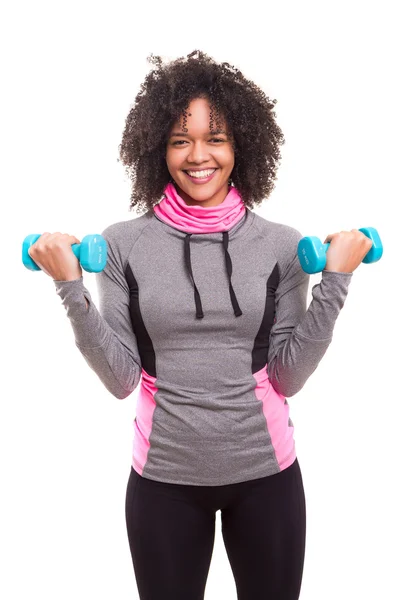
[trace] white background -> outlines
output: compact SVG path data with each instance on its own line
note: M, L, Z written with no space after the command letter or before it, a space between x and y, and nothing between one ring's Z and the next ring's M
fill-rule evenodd
M171 60L200 48L219 62L230 62L278 101L275 110L286 139L274 192L256 212L270 220L285 223L323 240L327 234L367 226L378 228L385 250L380 262L358 267L353 276L345 304L336 323L333 340L318 368L300 392L289 400L307 501L307 541L301 600L399 599L397 572L399 563L398 420L399 293L396 207L399 199L399 26L395 1L267 2L220 3L52 1L10 2L1 15L2 92L0 117L1 121L3 268L1 303L2 328L1 445L1 597L7 600L33 598L67 600L138 599L125 524L124 506L130 463L137 390L123 402L110 395L75 347L72 330L50 276L25 269L21 261L22 240L27 234L59 231L77 236L100 232L110 224L138 216L129 210L130 184L117 158L126 116L151 65L145 60L152 52ZM215 545L204 599L236 599L235 584L222 540L220 516L217 512ZM84 283L97 304L95 277L84 271ZM309 290L317 283L321 275L312 275Z

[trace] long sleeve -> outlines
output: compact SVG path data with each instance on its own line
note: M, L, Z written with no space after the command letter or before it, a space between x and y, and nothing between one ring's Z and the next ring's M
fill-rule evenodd
M344 304L353 273L346 273L322 270L321 281L312 287L312 300L307 309L307 294L310 276L303 271L297 256L297 246L302 235L295 229L295 234L291 239L286 250L287 260L280 265L280 278L275 297L275 320L271 329L268 359L268 376L274 388L285 397L290 397L300 391L321 360L331 342L335 323Z
M136 337L133 332L129 309L129 289L125 278L122 257L113 239L111 225L102 234L107 243L108 249L107 264L103 271L95 274L99 300L99 311L96 307L89 292L84 285L82 278L70 281L61 281L53 280L73 329L76 345L91 368L98 376L109 392L119 399L124 399L134 390L140 381L141 371L141 364ZM87 309L84 296L87 298L89 305Z

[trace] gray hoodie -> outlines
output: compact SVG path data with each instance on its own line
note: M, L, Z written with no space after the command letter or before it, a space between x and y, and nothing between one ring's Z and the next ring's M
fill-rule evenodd
M72 326L77 347L109 392L120 400L128 397L140 383L133 429L132 467L144 478L175 484L214 486L236 483L272 475L290 466L297 457L287 398L299 392L316 368L331 342L335 323L347 295L352 273L323 271L320 282L312 287L312 300L307 309L307 295L310 276L302 270L297 255L297 246L302 235L293 227L269 221L246 208L245 216L227 232L188 234L164 222L151 211L133 219L112 224L102 232L108 247L107 265L102 272L95 274L99 299L97 309L81 278L73 281L53 281Z

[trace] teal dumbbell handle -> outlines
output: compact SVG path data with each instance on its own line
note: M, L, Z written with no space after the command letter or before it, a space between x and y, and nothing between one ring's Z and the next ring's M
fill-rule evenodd
M71 249L85 271L90 272L100 272L105 268L107 260L107 242L100 234L89 234L83 238L80 244L75 244L71 245ZM33 261L28 252L29 249L37 240L42 234L31 234L25 237L22 246L22 261L25 267L33 271L37 271L41 270L37 264Z
M308 236L303 238L299 241L297 254L303 270L309 274L313 274L322 271L326 265L326 253L331 242L324 244L316 236ZM362 262L367 264L377 262L381 257L383 253L383 246L379 235L376 229L372 227L359 228L361 232L372 240L373 244L370 250L364 258Z

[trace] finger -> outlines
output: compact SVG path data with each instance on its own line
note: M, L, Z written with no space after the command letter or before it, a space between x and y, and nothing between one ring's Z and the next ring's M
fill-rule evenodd
M43 232L35 242L33 245L38 244L38 242L43 241L41 240L46 239L52 234L49 232Z
M69 245L79 244L81 243L79 239L76 237L72 235L67 234L63 234L62 236L64 241Z
M71 235L67 233L65 233L61 235L63 238L68 239L68 241L78 242L79 243L78 237L77 239L76 236Z
M41 236L43 239L43 241L47 241L45 242L51 241L55 238L59 238L62 235L61 232L56 232L52 233L44 234Z
M351 230L353 231L362 239L364 238L372 242L371 238L365 234L365 233L358 230Z
M48 241L52 241L56 240L57 241L59 246L64 246L64 244L68 245L72 245L76 243L80 244L80 240L74 236L68 234L66 233L56 232L54 233L49 235L47 238Z
M72 242L72 244L78 243L79 245L81 242L77 237L73 236L69 236L69 237Z
M32 250L33 252L37 250L38 247L41 247L39 243L43 241L43 239L47 239L51 234L48 232L44 232L44 233L40 235L38 239L29 247L28 252L29 256L33 257L30 251Z
M324 243L330 242L333 238L334 236L338 235L338 232L335 233L331 234L330 234L325 238Z

